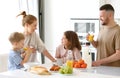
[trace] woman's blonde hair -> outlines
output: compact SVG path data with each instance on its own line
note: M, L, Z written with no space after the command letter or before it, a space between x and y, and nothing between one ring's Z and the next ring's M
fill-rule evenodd
M22 23L23 26L25 26L26 22L28 24L32 24L33 22L37 20L37 18L33 15L28 14L28 16L24 10L22 13L21 11L21 13L17 15L17 17L21 15L23 16Z

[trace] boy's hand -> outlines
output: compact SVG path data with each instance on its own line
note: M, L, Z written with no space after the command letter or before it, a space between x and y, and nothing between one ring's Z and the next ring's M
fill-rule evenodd
M32 52L32 48L27 47L26 51L24 52L31 54Z
M29 49L30 52L31 50L33 54L34 52L35 54L36 50L35 48L30 46L31 47L26 47L25 46L24 51L27 51Z

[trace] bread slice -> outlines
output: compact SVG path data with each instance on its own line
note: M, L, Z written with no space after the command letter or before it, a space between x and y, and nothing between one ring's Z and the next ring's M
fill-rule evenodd
M50 75L51 74L47 69L47 68L40 66L34 66L30 68L29 71L29 72L40 75Z

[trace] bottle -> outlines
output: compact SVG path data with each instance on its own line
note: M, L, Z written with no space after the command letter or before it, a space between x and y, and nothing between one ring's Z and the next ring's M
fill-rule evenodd
M66 59L67 57L67 60L73 60L73 54L71 50L68 50L67 55Z
M87 62L87 68L91 68L92 64L92 59L89 46L85 46L83 49L82 54L82 58L85 62L86 64Z
M73 67L73 54L71 50L68 50L66 58L66 66Z

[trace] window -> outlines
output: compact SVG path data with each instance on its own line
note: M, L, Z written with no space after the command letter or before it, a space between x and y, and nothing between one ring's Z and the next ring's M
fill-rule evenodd
M18 23L16 19L16 15L17 15L19 11L18 0L12 0L14 1L10 0L2 0L1 2L0 0L0 4L1 8L0 6L1 11L0 16L0 22L1 20L0 25L1 25L0 28L1 26L0 31L1 36L0 39L0 45L1 43L0 48L0 54L8 52L11 47L11 45L8 40L8 36L9 36L11 32L16 31L21 31L19 30L23 27L19 28L19 25L16 24Z
M17 31L23 32L23 27L21 23L21 19L22 19L21 17L17 18L16 19L17 14L21 13L19 12L25 10L26 12L34 15L37 17L38 17L38 13L37 9L38 11L37 5L37 3L38 5L37 0L1 0L0 3L0 11L1 9L0 14L0 26L1 24L0 28L1 26L0 31L1 36L0 39L0 45L1 43L0 48L0 54L7 53L8 53L11 48L11 45L8 39L9 36L12 32Z

